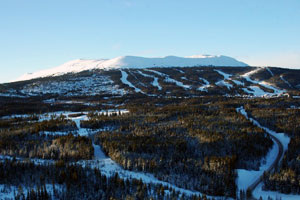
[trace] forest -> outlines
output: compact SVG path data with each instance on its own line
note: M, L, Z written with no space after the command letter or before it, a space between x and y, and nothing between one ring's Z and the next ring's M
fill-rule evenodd
M243 105L249 115L265 126L277 132L284 132L290 136L291 141L282 161L274 172L264 174L264 189L296 194L300 194L299 177L300 169L299 142L300 103L297 99L287 98L252 98L213 96L198 98L166 98L138 97L130 96L106 100L101 100L79 97L71 100L89 101L94 103L90 105L59 103L61 104L48 104L37 98L32 99L26 103L19 100L9 101L5 99L0 100L1 105L5 105L6 113L1 109L0 128L0 185L10 185L18 188L15 199L51 199L56 195L57 199L84 199L91 197L102 199L175 199L207 199L207 196L185 196L174 190L163 185L151 184L146 184L141 180L120 178L118 174L107 176L98 169L76 165L77 160L83 162L94 159L94 145L99 145L105 154L126 170L151 174L159 180L170 183L178 187L192 191L197 191L207 195L237 198L237 176L236 169L258 170L262 160L274 144L268 134L262 129L254 125L242 115L235 110ZM80 128L70 117L80 117L83 112L87 113L85 119L80 121ZM93 134L82 136L78 135L79 128L93 130ZM58 111L72 111L78 113L67 116L60 114L52 114ZM36 164L30 159L41 159L49 162L42 164ZM108 114L107 110L117 108L113 105L118 105L118 111ZM126 114L121 114L120 109L128 110ZM54 185L53 189L49 190L49 185ZM61 190L55 189L57 185Z

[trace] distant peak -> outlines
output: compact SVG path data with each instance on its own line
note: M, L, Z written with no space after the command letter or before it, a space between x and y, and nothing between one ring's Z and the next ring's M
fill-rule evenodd
M187 56L184 58L210 58L219 57L221 56L216 56L205 54L201 55L197 55Z
M112 59L101 59L97 60L93 59L78 59L67 62L57 67L50 69L44 70L30 74L26 74L14 81L19 81L50 76L57 76L69 73L76 73L88 70L99 69L131 68L140 68L163 67L183 67L206 66L229 66L233 67L242 66L248 66L248 65L233 58L225 56L200 55L196 55L184 57L180 57L171 55L164 57L158 57L152 58L133 56L122 56L116 57Z

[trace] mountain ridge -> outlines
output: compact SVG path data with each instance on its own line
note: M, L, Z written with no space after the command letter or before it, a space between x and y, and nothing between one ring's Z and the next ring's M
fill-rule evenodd
M193 55L195 56L180 57L176 56L156 57L150 58L146 57L130 56L120 56L115 58L109 59L99 59L95 60L91 59L78 59L67 62L57 67L52 68L43 70L37 72L25 74L15 80L10 82L14 82L46 77L53 76L57 76L69 73L76 73L88 70L99 69L105 69L128 68L140 68L163 67L183 67L206 66L225 66L236 67L249 66L245 63L237 60L231 57L220 55L221 56L203 55Z

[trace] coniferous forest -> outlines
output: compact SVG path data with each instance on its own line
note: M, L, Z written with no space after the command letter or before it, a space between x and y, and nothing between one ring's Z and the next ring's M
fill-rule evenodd
M300 194L299 142L300 102L291 98L258 98L248 99L236 97L206 96L208 97L183 99L179 98L168 99L136 98L127 99L121 98L109 103L102 101L90 105L48 104L37 98L24 102L20 99L11 100L3 98L0 103L6 110L1 110L0 131L0 190L4 192L12 190L14 199L195 199L242 198L243 192L238 190L237 179L237 169L258 170L273 145L272 139L266 131L253 123L236 109L243 106L248 115L264 126L279 133L284 132L289 136L290 142L282 160L274 170L263 175L264 190L278 191L287 194ZM126 176L122 173L129 171L140 174L149 174L157 180L171 185L145 182L145 179ZM101 165L109 158L124 171L109 174ZM96 145L100 148L106 158L101 161L96 159L98 151ZM83 129L88 130L87 134L80 133Z

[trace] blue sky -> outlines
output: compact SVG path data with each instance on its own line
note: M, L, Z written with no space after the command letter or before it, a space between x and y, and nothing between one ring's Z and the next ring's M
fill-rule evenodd
M27 72L31 72L60 65L70 60L81 58L91 59L110 58L127 55L147 56L151 57L172 55L179 56L185 56L199 54L226 55L234 57L251 65L265 65L300 68L300 0L294 0L194 0L100 0L53 0L49 1L33 0L0 0L0 82L9 81Z

